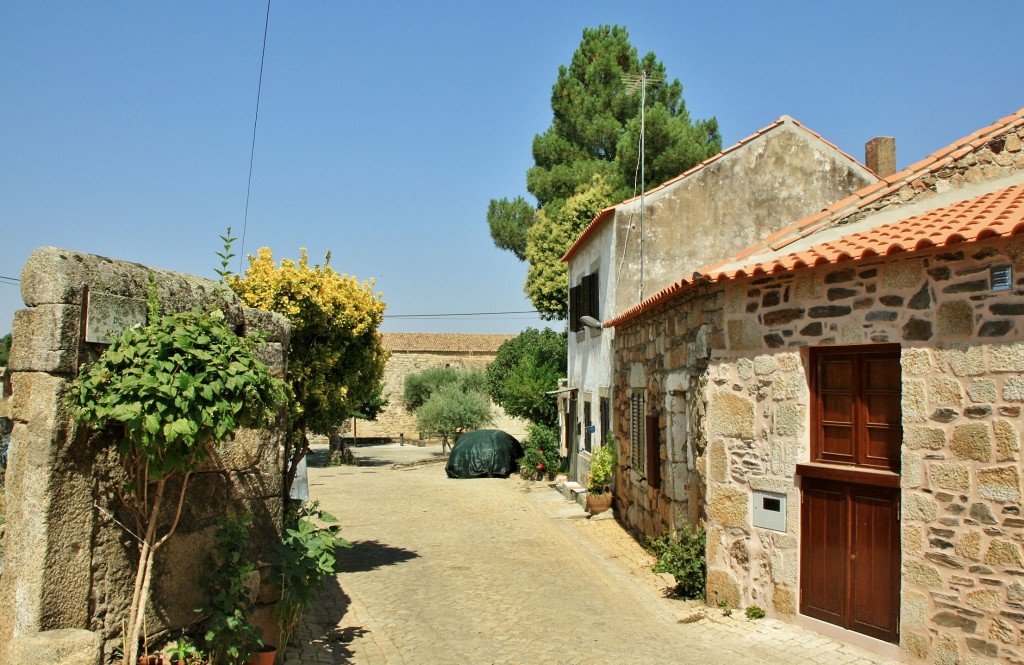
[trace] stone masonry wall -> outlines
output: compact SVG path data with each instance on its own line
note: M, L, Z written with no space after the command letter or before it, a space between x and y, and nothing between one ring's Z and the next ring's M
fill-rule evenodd
M829 266L730 282L724 295L725 348L714 352L707 381L708 599L737 605L758 604L781 618L796 614L799 594L799 495L795 464L809 460L810 427L807 346L894 343L902 344L902 533L901 647L910 659L955 663L979 657L1006 662L1023 662L1024 594L1024 520L1022 516L1021 409L1024 393L1024 240L1010 239L960 245L905 256ZM786 533L753 528L750 492L756 488L786 494L789 506ZM1012 290L990 291L988 268L1011 264L1016 278Z
M685 524L694 525L702 519L704 508L706 434L704 400L705 371L712 350L723 348L721 287L702 286L684 298L677 298L657 308L645 317L616 328L613 427L618 448L616 500L619 517L630 530L643 536L656 536ZM662 444L660 458L662 485L660 490L650 487L646 476L634 468L630 440L630 391L638 386L646 389L646 414L657 413ZM681 386L671 380L673 369L690 368ZM677 416L689 418L684 427L670 427L673 407ZM683 397L689 400L689 408L681 414Z
M14 427L9 454L6 489L7 514L6 565L0 583L0 660L10 639L42 631L70 628L92 630L103 638L108 653L121 633L132 588L137 551L133 537L117 524L133 524L117 497L123 479L116 458L114 435L77 428L66 411L65 396L80 364L105 347L83 343L83 318L87 285L91 302L110 297L144 312L150 270L144 266L55 248L41 248L31 254L21 275L22 296L28 308L16 312L10 361ZM250 539L252 560L265 561L281 527L282 505L278 447L284 434L283 419L268 429L241 431L194 476L178 530L157 556L147 628L151 637L162 630L191 624L203 596L199 578L214 544L217 520L225 514L247 512L254 516ZM235 296L207 279L153 270L162 306L170 312L218 305L240 334L266 333L261 355L278 378L284 376L289 329L287 320L275 314L243 308Z

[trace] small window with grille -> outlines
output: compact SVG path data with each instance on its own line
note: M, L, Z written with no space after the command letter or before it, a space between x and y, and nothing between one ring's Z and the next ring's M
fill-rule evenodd
M588 453L592 451L593 439L592 407L590 401L584 401L584 450Z

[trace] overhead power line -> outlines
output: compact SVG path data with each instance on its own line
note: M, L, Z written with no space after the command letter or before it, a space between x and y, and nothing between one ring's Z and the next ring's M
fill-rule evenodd
M20 283L20 280L17 278L4 276L0 275L0 284L5 284L16 285Z
M247 222L250 197L257 126L262 86L262 79L264 67L271 0L267 0L267 4L259 76L255 115L252 135L249 170L248 177L245 210L239 253L239 273L242 273L243 267L242 262L245 255L244 249L247 226Z
M422 314L411 314L385 315L384 318L388 319L432 318L455 317L491 316L502 315L529 314L541 314L536 310L527 310L525 311L480 312L454 313Z

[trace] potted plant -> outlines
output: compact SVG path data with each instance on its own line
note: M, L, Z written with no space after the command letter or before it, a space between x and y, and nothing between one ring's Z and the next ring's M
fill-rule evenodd
M590 471L588 475L588 486L586 500L587 511L592 514L596 514L606 511L611 507L613 497L611 486L616 458L614 438L609 434L604 444L592 454Z
M166 314L161 311L154 279L150 276L147 324L126 329L90 367L83 367L72 384L68 399L75 422L114 433L125 479L120 498L133 516L139 543L136 576L123 643L126 663L137 663L156 552L168 541L178 524L191 474L217 445L231 438L239 426L259 426L274 417L284 397L282 385L256 356L258 338L238 338L220 310Z

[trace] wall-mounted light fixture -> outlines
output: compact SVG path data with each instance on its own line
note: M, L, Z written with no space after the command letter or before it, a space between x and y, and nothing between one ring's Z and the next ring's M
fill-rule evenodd
M590 328L599 329L603 328L603 324L595 318L588 315L580 316L580 322L584 325Z

